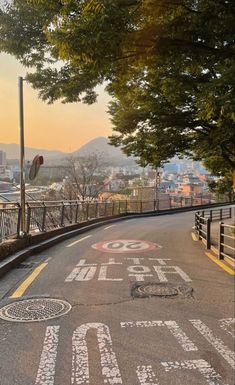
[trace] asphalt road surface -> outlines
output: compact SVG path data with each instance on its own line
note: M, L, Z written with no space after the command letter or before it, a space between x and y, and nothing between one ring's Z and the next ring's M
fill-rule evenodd
M191 236L194 217L193 212L157 217L125 220L109 226L104 226L65 241L39 255L35 255L0 280L0 385L67 385L71 384L106 385L124 384L129 385L234 385L234 278L208 258L201 243L194 241Z

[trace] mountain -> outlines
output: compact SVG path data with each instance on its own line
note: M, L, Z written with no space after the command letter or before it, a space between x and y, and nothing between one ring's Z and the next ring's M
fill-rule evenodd
M73 156L84 156L92 154L96 154L101 155L102 159L106 162L107 162L111 165L116 166L130 165L134 165L135 163L134 159L131 157L127 157L120 149L113 146L108 143L108 139L104 137L97 137L84 145L78 150L72 153Z
M35 155L39 154L44 156L46 158L50 158L48 159L55 158L59 158L64 157L68 154L62 152L62 151L53 150L37 149L38 148L25 147L25 156L26 160L31 160L33 159ZM19 145L17 144L6 144L0 143L0 150L4 151L7 155L7 159L18 159L19 157Z
M44 156L45 164L53 164L56 162L58 165L58 161L63 160L71 156L84 156L92 154L97 154L101 155L103 160L113 166L135 165L134 158L130 157L128 158L120 149L115 147L108 144L108 139L104 137L97 137L84 145L79 149L71 153L66 153L61 151L40 149L27 147L25 149L25 156L26 160L32 160L37 153ZM19 159L19 144L6 144L0 143L0 149L6 152L8 160L13 159Z

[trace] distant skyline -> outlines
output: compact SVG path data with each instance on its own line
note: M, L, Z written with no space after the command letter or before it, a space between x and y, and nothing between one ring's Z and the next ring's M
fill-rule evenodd
M99 95L98 102L91 106L85 105L81 103L65 104L58 102L52 105L48 105L37 97L37 91L33 90L29 84L24 83L25 130L25 146L32 147L71 152L77 149L90 140L98 136L104 136L106 137L112 133L109 116L106 112L108 102L110 98L100 86L99 90ZM25 76L27 70L12 56L5 54L0 54L0 112L1 116L0 131L0 143L19 143L18 102L18 76Z

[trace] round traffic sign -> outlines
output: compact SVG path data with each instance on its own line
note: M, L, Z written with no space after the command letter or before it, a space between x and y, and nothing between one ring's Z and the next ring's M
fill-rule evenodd
M92 246L94 249L105 252L114 253L125 253L142 252L155 250L160 248L162 247L154 243L148 241L128 239L121 239L119 240L113 240L100 242L93 245Z

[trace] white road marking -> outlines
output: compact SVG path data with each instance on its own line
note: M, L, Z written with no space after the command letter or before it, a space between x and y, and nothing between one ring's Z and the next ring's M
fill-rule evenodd
M60 326L48 326L46 329L45 337L42 351L38 370L35 385L54 385L55 367L56 363L57 351L59 336L59 332Z
M224 344L222 340L215 336L211 330L201 321L196 319L197 320L190 320L190 321L193 325L202 335L218 352L228 363L231 367L235 369L235 353L231 350Z
M108 266L101 266L100 269L98 280L101 281L123 281L123 278L107 278L107 274Z
M100 361L102 370L102 374L104 379L104 383L112 385L123 384L120 371L118 366L117 359L112 347L112 341L109 329L107 325L100 323L88 323L84 324L77 328L73 334L72 341L72 372L71 383L76 385L80 384L84 385L90 383L89 368L89 363L88 350L86 340L86 336L87 332L91 329L97 329L97 337L98 343L101 359Z
M138 366L136 372L138 379L141 385L160 385L160 384L155 374L152 369L152 366L148 365L146 366Z
M109 262L103 263L101 263L102 266L113 265L121 265L124 263L120 262L115 262L115 259L113 258L109 258Z
M221 319L219 322L220 326L226 333L230 335L234 338L235 338L235 318L228 318L226 319Z
M157 258L149 258L149 260L156 261L161 265L163 266L167 265L165 261L169 261L172 259L166 258L159 258L161 259Z
M90 238L92 235L87 235L89 236L86 236L77 240L78 241L75 241L68 245L65 246L67 247L71 247L81 242L86 239Z
M202 375L205 379L209 385L226 385L222 382L222 378L214 369L208 362L202 359L197 359L199 360L186 360L181 362L175 361L177 362L163 362L161 363L164 368L166 372L168 372L172 370L198 370Z
M117 225L114 225L116 224L112 225L111 225L104 228L104 230L110 229L111 228Z
M158 326L159 327L166 326L171 333L176 339L181 346L184 351L197 351L198 349L195 345L187 336L184 332L175 321L131 321L129 322L121 322L121 326L122 328L131 327L154 327Z
M88 281L94 278L97 267L96 268L97 264L85 264L86 260L82 258L73 270L65 280L65 282L72 282L73 280L82 281Z
M134 266L130 266L126 269L130 272L128 273L132 273L133 274L128 274L131 278L132 276L136 278L136 281L144 281L145 277L152 277L152 274L148 274L152 271L151 270L149 267L141 265L138 265Z
M194 344L187 336L175 321L165 321L164 323L168 328L173 335L174 336L185 351L197 351L198 349Z
M130 257L125 259L130 260L132 260L132 263L135 265L139 265L142 263L139 261L144 260L144 258Z
M153 266L157 274L160 281L161 282L168 282L168 280L166 276L166 274L176 274L180 275L182 279L186 282L190 282L192 281L188 275L180 268L177 266Z
M49 257L43 262L47 263L53 258L51 257Z

